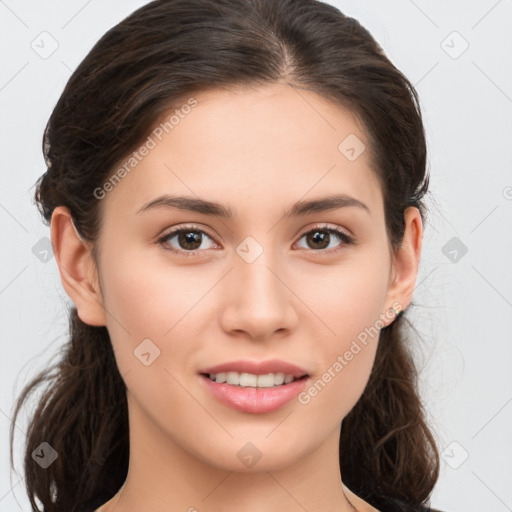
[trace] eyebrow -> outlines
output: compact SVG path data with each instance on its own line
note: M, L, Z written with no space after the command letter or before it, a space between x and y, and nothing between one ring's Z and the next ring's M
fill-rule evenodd
M199 213L228 219L233 218L233 212L230 207L227 207L219 203L198 198L182 196L173 196L165 194L143 205L137 212L138 213L161 207L164 207ZM355 198L344 194L335 194L326 197L312 200L296 202L290 209L285 212L284 217L295 217L304 216L312 213L329 211L346 207L358 207L371 213L367 205Z

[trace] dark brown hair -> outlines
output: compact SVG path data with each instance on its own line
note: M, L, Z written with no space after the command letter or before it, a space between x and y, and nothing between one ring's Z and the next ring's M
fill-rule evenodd
M100 203L93 192L113 174L117 165L145 139L162 116L197 92L213 89L264 85L282 81L294 87L309 90L351 110L362 123L384 198L386 226L391 248L398 249L404 234L404 209L414 205L425 219L423 197L427 192L426 145L419 100L412 84L390 61L367 30L329 4L311 0L156 0L135 11L101 38L71 76L47 123L42 146L48 170L37 181L35 197L39 210L48 224L56 206L67 206L81 236L94 243L101 227ZM38 511L37 498L47 512L73 512L86 503L102 503L114 495L126 479L129 453L126 387L117 367L107 329L82 323L74 306L70 310L70 340L65 344L62 358L49 370L43 371L24 388L16 404L11 431L11 465L15 419L28 396L45 381L47 385L29 424L24 463L25 483L32 508ZM428 500L439 475L439 458L433 435L427 425L417 389L417 376L404 331L406 318L402 313L390 326L382 329L373 370L362 397L343 421L340 442L340 465L345 485L374 504L379 494L418 506ZM47 469L42 469L30 455L44 440L60 455Z

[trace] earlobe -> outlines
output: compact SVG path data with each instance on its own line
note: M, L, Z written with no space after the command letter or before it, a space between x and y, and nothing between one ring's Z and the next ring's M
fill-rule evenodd
M405 229L402 243L400 247L396 252L394 256L393 278L388 293L388 307L403 310L409 305L412 300L413 294L415 288L421 254L423 234L423 228L421 216L419 210L415 207L408 207L404 212Z
M90 244L83 240L77 231L69 210L62 205L54 209L51 220L51 239L54 253L63 286L66 292L76 306L79 318L85 323L94 326L106 326L106 317L98 277L96 265L92 257Z

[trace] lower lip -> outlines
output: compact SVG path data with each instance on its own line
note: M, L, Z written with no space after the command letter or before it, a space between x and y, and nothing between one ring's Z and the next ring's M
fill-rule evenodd
M277 410L294 399L305 387L310 377L303 378L280 386L269 388L242 387L230 385L226 383L218 383L201 374L200 378L204 382L208 389L218 401L226 405L242 412L253 413L267 413Z

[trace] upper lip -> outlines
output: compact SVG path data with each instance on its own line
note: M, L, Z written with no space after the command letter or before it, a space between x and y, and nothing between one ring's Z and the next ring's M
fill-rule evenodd
M272 360L261 361L241 360L227 362L200 370L200 373L205 374L231 372L247 373L259 375L270 373L283 373L286 375L292 375L297 379L309 374L307 371L294 364L280 360L274 359Z

